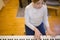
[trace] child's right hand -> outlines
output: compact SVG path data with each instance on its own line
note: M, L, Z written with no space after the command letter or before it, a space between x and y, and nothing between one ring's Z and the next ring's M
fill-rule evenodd
M38 40L40 40L41 34L39 30L37 29L33 30L35 31L35 38Z

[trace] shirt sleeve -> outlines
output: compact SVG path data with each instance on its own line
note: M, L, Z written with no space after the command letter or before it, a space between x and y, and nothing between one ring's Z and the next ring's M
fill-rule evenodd
M25 25L26 25L31 29L34 31L35 26L34 26L28 21L30 20L29 17L28 11L29 12L27 8L25 8Z
M44 11L44 16L43 21L44 19L44 25L47 27L49 27L48 17L48 13L47 6L45 6Z

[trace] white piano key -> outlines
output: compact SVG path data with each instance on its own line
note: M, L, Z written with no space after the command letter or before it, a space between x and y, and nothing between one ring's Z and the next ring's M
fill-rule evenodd
M28 39L32 40L30 39L35 39L34 36L0 36L0 39L4 40L3 39L9 40L8 39L14 40L18 40L23 39L24 40ZM54 36L56 37L48 36L41 36L41 40L46 39L50 39L48 40L52 39L56 40L54 39L60 39L60 36Z

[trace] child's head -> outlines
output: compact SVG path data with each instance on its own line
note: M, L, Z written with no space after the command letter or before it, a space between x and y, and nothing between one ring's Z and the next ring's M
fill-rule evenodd
M34 7L39 8L42 6L43 2L43 0L32 0L32 1L34 5Z
M35 2L42 1L46 2L46 0L32 0L32 2L37 3Z

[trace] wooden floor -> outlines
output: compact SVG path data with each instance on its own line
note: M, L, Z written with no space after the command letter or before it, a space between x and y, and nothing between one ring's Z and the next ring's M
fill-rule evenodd
M17 0L10 0L8 4L6 4L6 5L0 12L0 35L24 35L25 30L24 23L24 18L22 18L16 17L19 6L19 1ZM54 12L53 11L49 11L51 12L51 16L49 16L49 20L50 26L53 31L54 27L55 26L57 25L55 24L60 25L60 17L58 16L54 16Z
M58 27L59 26L60 28L60 17L52 16L50 17L49 18L49 23L52 30L54 30L54 27Z
M24 19L22 18L18 18L16 17L19 5L19 1L17 0L9 0L8 4L6 4L6 5L0 12L0 35L23 35L24 33Z

